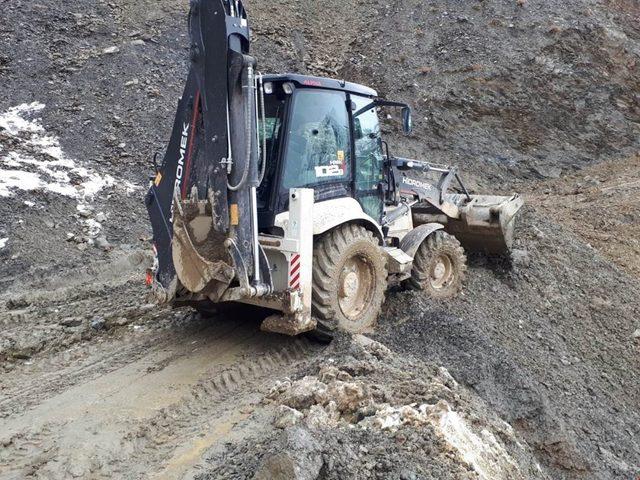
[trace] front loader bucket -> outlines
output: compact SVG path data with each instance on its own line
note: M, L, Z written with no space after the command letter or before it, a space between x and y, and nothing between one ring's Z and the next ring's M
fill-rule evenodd
M414 225L435 222L443 224L446 232L455 236L468 251L477 251L495 255L501 255L508 254L513 244L515 217L524 204L523 199L518 195L508 196L471 195L469 199L466 195L458 194L444 195L445 202L453 207L450 216L429 206L425 208L420 206L413 208Z
M457 205L459 209L459 215L457 219L449 218L445 226L445 230L456 237L467 250L499 255L508 253L512 247L514 234L515 218L524 203L520 195L506 196L472 195L470 202L465 195L446 195L447 200Z

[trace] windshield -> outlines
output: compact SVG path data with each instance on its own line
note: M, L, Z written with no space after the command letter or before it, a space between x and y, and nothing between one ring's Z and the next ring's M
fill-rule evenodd
M341 182L350 179L350 133L348 113L346 107L346 96L340 92L300 89L295 92L293 111L288 129L288 143L286 151L282 185L285 189L329 183Z

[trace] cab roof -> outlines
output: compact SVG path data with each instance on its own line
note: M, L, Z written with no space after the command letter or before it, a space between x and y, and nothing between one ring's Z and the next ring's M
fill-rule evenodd
M294 74L268 74L263 77L266 82L293 82L297 87L314 88L321 88L348 92L374 98L378 96L376 91L366 86L341 80L319 77Z

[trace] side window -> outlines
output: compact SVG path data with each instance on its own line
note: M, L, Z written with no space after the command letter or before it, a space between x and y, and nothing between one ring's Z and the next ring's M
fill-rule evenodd
M354 127L356 166L355 183L356 181L356 190L362 192L376 190L379 184L383 179L383 156L380 141L380 130L378 118L375 108L372 108L360 114L354 118ZM352 95L351 99L355 102L356 108L356 112L365 107L371 103L371 99L356 96Z
M346 97L343 93L301 89L296 91L294 99L293 110L289 127L283 179L283 187L287 189L295 187L346 181L350 179L350 140L349 119L346 107Z
M279 145L282 132L283 114L286 108L286 103L284 95L280 97L276 94L265 95L265 113L264 124L262 118L259 118L259 123L258 132L260 141L258 146L259 150L260 162L262 162L263 152L266 157L266 168L264 180L258 189L258 202L260 208L265 208L269 201L274 181L274 175L277 171L278 161ZM262 147L266 147L266 151L262 152Z

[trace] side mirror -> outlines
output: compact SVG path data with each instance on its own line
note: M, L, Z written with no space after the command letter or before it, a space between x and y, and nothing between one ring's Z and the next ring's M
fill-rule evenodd
M402 108L403 128L403 130L406 135L409 135L412 131L413 126L412 123L412 117L411 108L407 106L406 106Z

